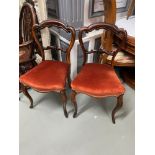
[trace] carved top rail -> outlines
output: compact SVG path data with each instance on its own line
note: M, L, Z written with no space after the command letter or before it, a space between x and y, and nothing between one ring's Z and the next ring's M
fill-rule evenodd
M45 60L44 50L49 49L55 49L64 51L64 49L55 47L56 46L52 46L42 47L42 45L40 43L38 38L36 34L37 34L37 32L45 28L56 27L60 29L62 29L68 33L71 33L70 42L68 47L65 52L66 52L66 62L70 64L70 52L74 44L75 40L75 29L73 27L66 25L61 22L57 20L53 20L53 19L51 20L46 20L40 23L41 24L36 24L33 26L33 30L32 32L36 43L39 49L41 54L42 60Z
M80 28L79 35L79 39L80 45L82 49L83 53L83 66L86 63L87 55L88 54L99 52L97 53L101 54L105 53L105 54L113 56L112 60L112 64L110 65L113 65L113 62L115 57L119 50L124 49L125 49L127 37L127 32L125 30L121 29L119 29L116 25L108 24L103 22L99 22L99 23L92 24L87 27L84 27ZM115 50L109 51L105 50L107 49L101 48L98 50L93 50L89 51L84 47L84 43L82 39L82 37L84 33L88 33L94 30L99 30L101 29L112 32L112 34L117 36L117 37L121 39L121 42L120 43Z

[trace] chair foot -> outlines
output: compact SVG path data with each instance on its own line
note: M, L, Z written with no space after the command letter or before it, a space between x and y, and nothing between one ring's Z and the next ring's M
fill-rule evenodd
M115 107L112 112L112 121L115 125L115 113L122 107L123 103L123 95L121 95L117 97L117 103Z
M31 96L29 94L26 87L22 84L21 83L21 87L23 94L30 100L30 104L31 103L29 108L33 108L33 100Z
M76 118L77 112L74 112L73 117L74 118Z
M73 103L75 111L74 110L73 118L75 118L77 114L77 105L76 98L75 98L77 94L76 92L72 90L71 97L71 102Z
M67 98L65 90L64 90L60 91L60 92L63 103L63 109L65 117L68 118L68 115L66 107L67 102Z
M34 108L33 107L33 104L29 106L30 109Z

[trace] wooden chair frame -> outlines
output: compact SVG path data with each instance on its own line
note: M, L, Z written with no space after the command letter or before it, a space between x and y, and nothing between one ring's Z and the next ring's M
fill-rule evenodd
M34 38L36 43L38 46L39 50L41 54L42 59L44 62L45 58L44 50L52 49L56 50L60 50L65 53L66 53L66 61L69 65L70 63L70 52L74 44L75 40L75 30L72 26L68 26L67 24L67 26L61 22L57 20L51 19L53 20L46 20L42 22L39 24L35 24L33 27L33 32L32 30L33 36ZM40 43L37 37L36 32L38 32L38 31L43 29L47 27L50 28L48 27L53 27L51 26L56 27L58 27L56 28L62 29L68 33L71 33L71 36L70 43L67 49L65 51L64 49L53 46L51 46L43 47Z
M62 52L66 53L66 63L68 63L69 65L70 67L70 57L70 53L75 41L75 29L72 27L67 25L67 26L65 25L61 22L57 20L45 20L39 24L35 24L33 27L32 33L36 44L37 44L39 50L42 58L42 61L45 61L45 57L44 50L53 49L57 50L61 50ZM43 47L39 40L37 36L38 31L39 31L45 28L49 28L50 27L56 27L62 29L68 33L71 33L70 42L68 47L65 51L64 49L53 46L51 46ZM66 94L66 90L64 89L59 91L63 102L63 106L64 114L67 118L68 116L68 114L66 108L67 98ZM32 98L29 94L27 90L25 85L22 85L22 90L24 94L28 97L31 103L30 108L33 108L33 102ZM70 85L70 75L68 75L68 82ZM41 91L35 90L42 93L47 93L47 91ZM51 92L53 91L55 90L51 90ZM32 88L32 89L36 90L33 88ZM69 66L69 70L70 68ZM49 90L48 92L50 92Z
M103 23L105 22L101 22L99 23L91 24L90 26L86 27L82 27L79 32L79 39L80 45L82 49L83 53L83 67L86 63L87 59L87 55L89 54L98 52L101 56L102 53L113 56L112 57L111 65L113 68L114 64L114 59L117 54L120 50L125 48L126 44L127 34L125 30L121 29L114 25ZM96 51L94 50L88 51L84 46L84 44L82 38L83 33L88 33L94 30L98 30L100 29L104 29L102 30L110 31L122 40L122 41L116 49L117 50L112 51L108 51L105 49L100 49ZM112 122L115 123L115 113L122 107L123 103L123 94L117 97L117 103L115 107L112 112ZM71 96L71 100L74 106L75 111L74 112L73 117L75 118L77 114L77 108L76 95L81 92L77 92L74 90L72 90ZM102 57L100 57L98 61L100 64L102 60ZM96 98L100 98L102 97L91 96Z

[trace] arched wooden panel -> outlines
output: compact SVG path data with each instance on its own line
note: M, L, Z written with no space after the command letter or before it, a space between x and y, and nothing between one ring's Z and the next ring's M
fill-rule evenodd
M116 20L116 0L103 0L104 6L104 14L105 12L104 22L110 24L115 24ZM111 32L105 31L107 32L103 33L102 38L102 43L103 47L107 50L111 50L112 48L112 44L113 36Z

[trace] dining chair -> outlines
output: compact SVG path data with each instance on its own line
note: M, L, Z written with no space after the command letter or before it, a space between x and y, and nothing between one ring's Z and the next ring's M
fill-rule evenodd
M105 22L99 22L101 23L96 23L91 25L87 27L81 27L79 33L79 40L83 53L83 65L80 71L75 78L71 83L72 92L71 93L71 100L74 106L74 112L73 117L75 118L77 115L77 109L76 95L80 93L86 94L86 95L97 98L101 98L113 96L117 97L117 103L115 107L112 112L112 122L115 123L115 113L122 107L123 103L123 94L125 93L125 89L123 85L121 83L113 67L114 63L114 59L119 51L125 46L126 36L127 36L126 31L123 30L114 25L103 23ZM119 45L110 51L108 51L103 47L97 50L93 50L89 51L85 48L84 43L82 38L84 34L87 35L94 30L99 30L101 29L112 32L113 35L116 35L122 40ZM100 57L98 58L97 62L87 63L88 55L94 53L99 53ZM102 53L112 56L112 60L110 65L108 64L101 64L102 60Z
M66 92L66 80L67 82L67 79L69 84L70 64L70 52L74 44L75 38L75 30L72 26L67 26L61 22L57 20L46 20L44 21L43 21L39 24L35 24L33 27L32 33L36 44L37 44L39 50L42 58L42 62L21 76L20 77L20 81L22 84L22 91L29 99L31 103L29 108L33 108L33 102L32 98L28 92L26 86L27 86L39 92L43 93L52 92L56 92L60 93L63 103L64 116L68 117L68 114L66 108L67 99ZM53 27L57 28L59 31L57 32L64 31L70 34L70 40L68 45L66 49L64 48L59 47L51 45L46 47L43 47L39 39L37 33L41 31L46 28L47 29L53 28ZM44 52L45 50L49 50L59 51L63 52L66 56L65 58L65 62L64 62L57 60L45 60L45 56Z

